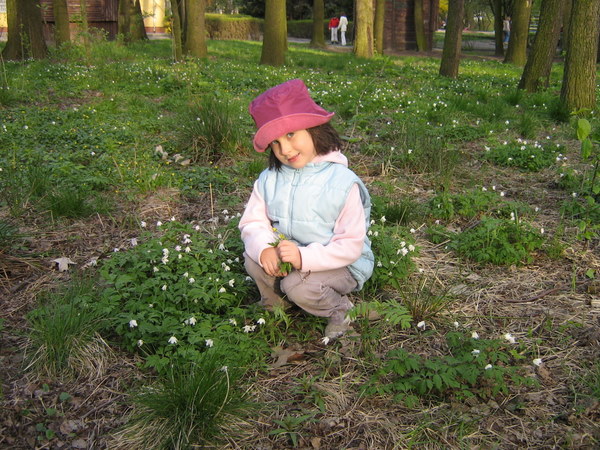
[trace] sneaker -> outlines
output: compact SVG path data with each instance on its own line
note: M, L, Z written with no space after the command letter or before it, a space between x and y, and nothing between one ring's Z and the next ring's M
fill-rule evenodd
M345 317L341 323L337 322L338 323L333 323L329 322L325 329L324 337L330 339L335 339L340 337L345 334L345 332L349 330L351 321L349 317Z

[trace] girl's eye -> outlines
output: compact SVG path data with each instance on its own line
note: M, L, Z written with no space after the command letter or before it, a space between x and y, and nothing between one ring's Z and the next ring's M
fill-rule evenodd
M289 138L292 138L294 136L294 132L290 132L285 135Z

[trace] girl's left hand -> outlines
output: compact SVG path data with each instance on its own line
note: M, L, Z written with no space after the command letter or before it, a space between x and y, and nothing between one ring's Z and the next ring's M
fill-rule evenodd
M279 258L284 262L289 262L296 270L300 270L302 266L302 261L300 252L298 246L294 243L288 240L283 240L278 244L277 249L279 254Z

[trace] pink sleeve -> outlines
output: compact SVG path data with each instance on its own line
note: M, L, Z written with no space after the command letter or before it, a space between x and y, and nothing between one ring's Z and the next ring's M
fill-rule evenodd
M354 184L349 193L346 203L337 220L334 227L334 235L329 243L325 246L317 243L312 243L305 247L299 247L302 258L302 271L324 271L348 266L358 260L362 252L366 231L365 215L358 185Z
M266 205L263 198L259 193L255 183L252 193L240 221L239 226L241 233L241 237L244 243L245 250L249 257L259 264L262 251L270 246L269 243L274 242L276 238L272 230L272 225L270 219L268 218Z

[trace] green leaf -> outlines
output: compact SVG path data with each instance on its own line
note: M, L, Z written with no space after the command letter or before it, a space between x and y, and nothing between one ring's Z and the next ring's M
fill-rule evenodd
M591 126L590 122L586 119L582 119L584 118L578 120L577 125L577 136L578 140L582 141L588 137L591 132Z
M582 158L587 159L591 156L593 147L592 142L588 139L584 139L586 140L582 140L581 150Z
M68 401L73 398L72 397L71 395L65 392L61 392L61 393L59 396L59 400L62 402Z

